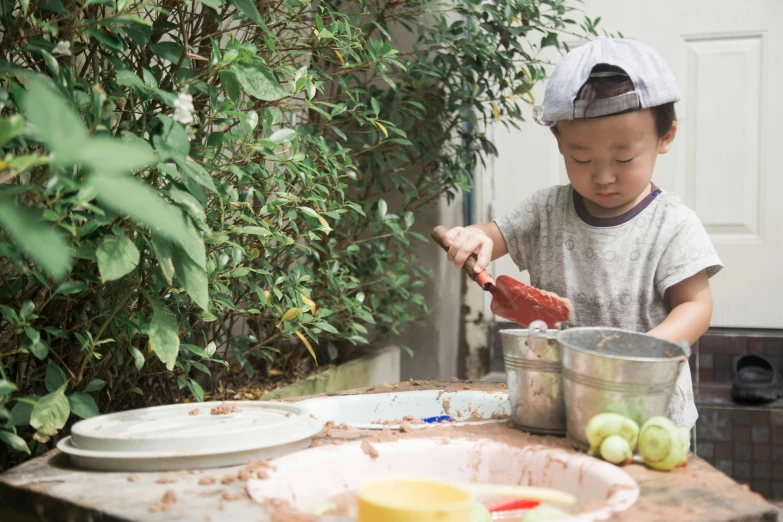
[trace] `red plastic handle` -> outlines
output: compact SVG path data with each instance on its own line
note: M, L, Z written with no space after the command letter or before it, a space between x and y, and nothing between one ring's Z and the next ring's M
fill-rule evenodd
M531 509L537 507L541 503L539 500L514 498L506 498L486 503L485 506L489 512L498 512L525 509Z

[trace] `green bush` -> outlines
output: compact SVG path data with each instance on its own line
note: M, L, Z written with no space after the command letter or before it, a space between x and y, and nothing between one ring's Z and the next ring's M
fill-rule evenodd
M179 389L204 399L197 375L211 373L230 355L251 375L267 376L340 359L348 348L391 335L429 311L419 290L428 274L417 262L414 242L426 239L411 230L420 209L471 185L475 163L495 149L482 132L491 119L516 126L533 85L546 75L538 54L542 47L559 46L558 32L595 33L595 21L571 21L566 1L455 1L452 5L400 0L334 2L222 0L138 2L134 0L5 0L1 17L0 120L0 357L0 440L17 453L41 452L71 419L114 410L139 401L177 401ZM7 451L0 455L0 469L19 458Z

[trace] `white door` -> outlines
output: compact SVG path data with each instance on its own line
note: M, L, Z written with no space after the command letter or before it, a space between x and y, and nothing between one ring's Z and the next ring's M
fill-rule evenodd
M677 106L679 130L671 153L659 157L653 180L662 188L679 194L690 208L694 209L710 234L726 268L711 280L714 302L713 326L732 327L783 328L783 131L783 0L751 0L740 4L726 0L585 0L585 9L590 18L602 17L599 27L645 42L657 50L674 70L684 99ZM519 131L496 127L493 132L500 154L490 167L484 186L495 194L489 216L501 216L532 191L557 183L568 182L551 132L531 121ZM508 257L495 263L494 274L519 274ZM543 97L543 88L535 92L537 100Z

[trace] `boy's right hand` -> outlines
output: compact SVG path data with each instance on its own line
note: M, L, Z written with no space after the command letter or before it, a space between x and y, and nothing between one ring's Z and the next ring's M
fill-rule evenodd
M460 269L471 254L476 254L478 259L473 270L477 273L482 272L492 260L493 249L494 245L493 240L482 229L472 226L470 227L454 227L447 232L444 238L444 244L449 248L448 253L448 261Z

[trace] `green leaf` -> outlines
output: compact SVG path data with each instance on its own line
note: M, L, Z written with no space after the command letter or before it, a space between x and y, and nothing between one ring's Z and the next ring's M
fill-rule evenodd
M140 259L140 254L134 243L126 236L107 235L103 237L96 251L99 271L103 282L113 281L119 279L134 270L138 264Z
M558 37L557 33L549 32L543 39L542 37L541 48L549 46L558 46Z
M32 301L28 300L23 303L19 314L21 318L26 318L32 315L35 309L35 305Z
M188 379L186 384L189 389L193 395L199 402L203 402L204 398L204 392L202 387L198 383L198 382L192 379Z
M219 0L201 0L201 3L208 7L218 10L221 6L221 1Z
M266 139L277 144L281 143L285 141L289 141L296 137L297 133L294 129L287 128L283 128L275 131Z
M196 220L200 222L206 222L206 217L205 213L200 203L196 198L189 193L178 189L176 187L172 187L169 191L169 196L174 202L178 203Z
M78 155L78 161L96 171L108 171L116 173L124 173L131 170L137 170L154 162L156 158L151 148L142 144L101 137L94 137L88 141Z
M158 117L163 124L163 128L162 133L153 137L153 142L160 155L160 161L165 162L171 159L184 158L190 153L190 143L185 130L182 125L165 115L159 115Z
M242 233L261 236L267 236L271 235L271 231L263 227L257 226L247 226L240 229Z
M309 215L310 217L317 218L319 217L318 213L314 210L308 207L298 207L300 211L301 211L305 214Z
M182 343L181 346L191 352L203 358L209 358L209 356L205 350L195 345L186 343Z
M173 370L179 350L178 324L175 315L158 302L152 302L153 314L149 329L149 344L158 357L166 366L169 371Z
M336 347L333 343L329 343L327 348L327 352L330 360L330 362L336 360L339 354L339 353Z
M127 46L124 41L116 35L107 32L101 29L93 29L86 32L86 33L97 41L103 46L107 48L121 53L127 51Z
M323 322L318 322L313 325L314 326L320 329L329 333L335 334L339 334L338 330L337 330L331 325L327 323Z
M23 402L20 400L11 411L9 422L10 426L24 426L29 425L32 411L34 406L38 399L37 398L24 398L30 400L30 402Z
M22 133L24 125L24 118L20 115L16 114L8 118L4 118L0 119L0 147L4 145L14 138L18 136Z
M255 4L252 0L229 0L231 4L238 8L246 17L253 21L257 24L263 26L264 24L261 18L261 16Z
M24 154L13 158L10 162L11 169L15 170L19 173L24 172L37 166L50 164L52 159L48 156L43 156L37 153L32 154Z
M222 59L220 61L220 66L226 66L235 61L239 56L239 52L234 49L229 49L224 52Z
M59 64L56 58L48 52L43 50L39 50L39 51L52 75L55 77L59 76L60 68Z
M42 9L59 14L64 15L69 15L69 13L64 7L61 0L41 0L39 4Z
M279 108L275 107L268 107L262 112L262 116L264 120L268 122L270 126L276 125L282 121L282 112Z
M378 202L378 217L382 220L386 215L388 210L388 206L385 200L381 198Z
M90 381L85 388L85 392L89 393L101 390L105 387L106 383L104 380L99 379L95 379Z
M275 101L286 97L290 94L280 86L270 69L261 64L234 63L230 66L230 70L236 75L238 81L248 95L264 101Z
M30 86L24 99L25 113L29 121L35 125L37 137L48 146L55 155L56 161L63 163L73 163L78 154L88 137L87 129L83 122L61 96L40 78L34 77L30 82Z
M26 345L36 358L40 360L44 360L47 358L49 350L48 344L39 337L36 341L31 341L29 345Z
M150 22L141 18L138 22L136 15L126 15L117 19L117 23L123 23L124 27L123 28L124 32L140 46L145 46L151 41L152 29L146 25ZM126 19L130 23L125 23Z
M98 407L92 396L84 392L76 392L67 397L71 411L76 415L85 419L99 415Z
M128 70L117 71L116 80L119 85L130 87L134 87L138 89L143 92L144 92L148 89L141 78L133 72Z
M55 363L49 359L46 371L45 380L45 385L48 392L54 393L62 387L69 381L64 371Z
M19 208L9 201L0 201L0 224L20 249L50 275L57 280L62 279L71 268L71 250L61 235L50 226L41 222L33 212Z
M175 158L174 160L179 167L182 173L204 187L216 192L217 190L211 177L208 172L199 163L185 159Z
M179 62L184 50L180 44L173 42L160 42L162 43L150 44L148 46L156 56L164 59L176 64Z
M25 325L24 328L26 334L32 343L34 343L40 340L40 333L32 327L28 325Z
M175 272L172 256L172 245L165 239L153 236L151 243L163 275L169 285L173 285L173 279Z
M117 176L93 176L88 177L88 185L95 189L101 204L112 209L116 212L128 215L136 221L150 227L154 234L160 234L178 244L202 267L206 266L206 254L203 242L197 232L192 232L185 221L180 210L167 203L150 187L131 177Z
M209 299L208 282L207 272L192 261L191 257L187 255L179 248L175 248L173 254L173 261L176 275L193 301L204 310L208 310Z
M37 439L44 443L59 430L64 427L70 413L70 408L69 403L61 389L56 392L43 396L34 406L31 414L30 425L37 430Z
M83 281L65 281L54 290L54 295L69 295L79 293L85 290L87 286Z
M29 455L31 454L30 450L26 442L20 437L8 431L0 430L0 441L5 442L8 446L14 450L19 452L23 452Z
M61 329L49 326L47 326L43 328L46 332L55 337L58 337L62 339L68 339L67 335L65 335L65 334Z
M222 70L219 75L221 84L230 99L236 103L239 99L241 95L240 85L237 76L234 72L227 70Z
M4 379L0 379L0 394L8 394L13 392L17 390L17 388L15 384Z
M131 345L129 349L134 360L134 364L138 372L141 370L145 362L144 356L139 349Z
M223 145L224 132L216 131L215 132L211 132L209 136L207 141L207 145L211 147L219 147Z

